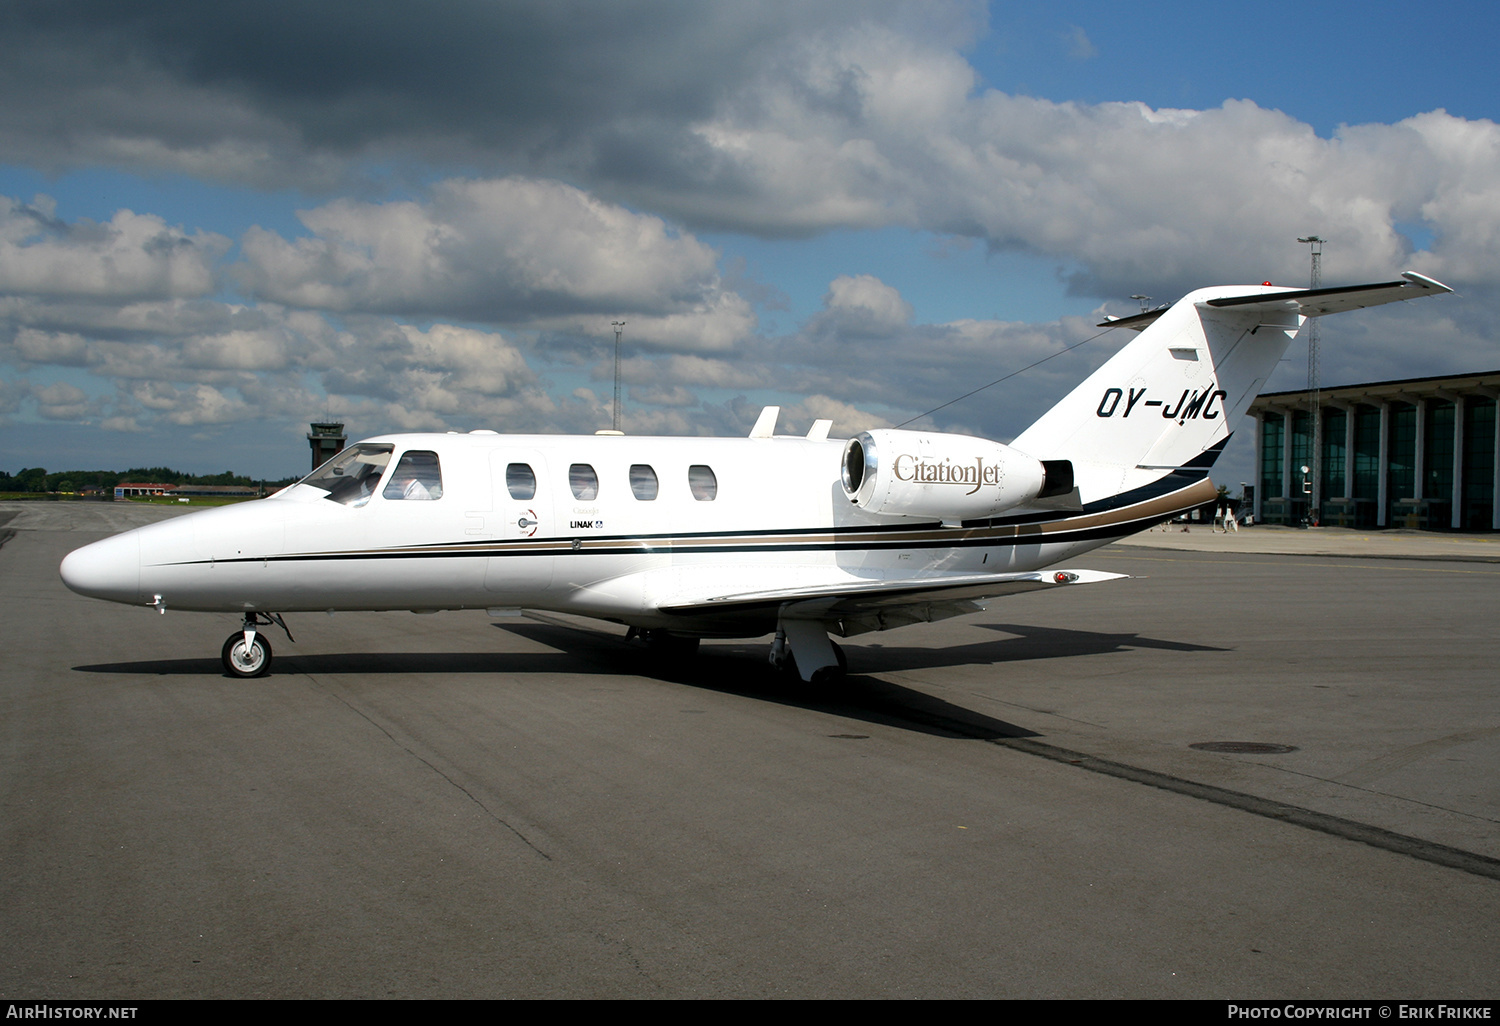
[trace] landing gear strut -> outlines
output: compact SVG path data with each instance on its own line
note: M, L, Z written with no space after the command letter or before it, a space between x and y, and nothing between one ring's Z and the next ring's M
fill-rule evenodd
M847 669L847 660L843 649L831 640L820 622L788 619L779 624L769 655L769 661L774 668L794 678L819 686L837 682L845 676Z
M252 678L267 675L272 659L272 649L266 637L257 631L256 627L277 624L287 633L288 639L294 641L281 615L255 612L245 613L242 629L230 635L222 647L221 658L226 672L231 676L241 678Z

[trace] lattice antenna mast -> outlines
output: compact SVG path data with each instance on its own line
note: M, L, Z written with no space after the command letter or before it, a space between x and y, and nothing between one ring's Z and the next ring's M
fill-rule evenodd
M1308 524L1315 525L1320 522L1321 510L1321 436L1319 322L1317 318L1311 318L1308 327L1308 403L1312 429L1311 452L1311 486L1307 516ZM1315 290L1321 286L1321 258L1324 239L1315 235L1298 238L1299 243L1310 245L1311 261L1310 287Z
M621 429L621 400L620 377L621 355L621 340L625 321L612 322L615 336L614 370L613 413L612 429L618 433Z

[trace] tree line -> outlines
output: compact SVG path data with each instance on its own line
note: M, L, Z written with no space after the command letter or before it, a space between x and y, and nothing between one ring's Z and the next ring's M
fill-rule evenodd
M192 475L165 467L133 468L124 471L80 470L49 472L43 467L22 468L16 475L0 469L0 492L41 493L76 493L93 488L110 494L119 482L129 482L183 485L203 485L256 487L263 484L272 488L287 485L298 479L294 477L273 481L262 481L228 471L209 475Z

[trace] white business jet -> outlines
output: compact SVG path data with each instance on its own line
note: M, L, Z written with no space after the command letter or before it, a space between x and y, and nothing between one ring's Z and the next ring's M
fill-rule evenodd
M66 586L88 596L158 609L241 613L244 625L226 640L221 658L231 676L266 674L273 655L262 628L298 611L485 609L497 616L524 608L579 614L628 625L633 636L666 653L691 651L702 637L754 637L774 632L770 661L810 682L839 675L845 660L829 634L843 637L977 611L989 598L1107 581L1122 576L1083 569L1043 570L1215 499L1208 472L1239 420L1307 318L1453 291L1410 271L1398 281L1307 291L1263 285L1201 288L1168 307L1106 322L1142 333L1009 445L968 436L907 430L870 430L844 442L827 439L830 421L818 421L805 437L775 435L777 407L766 408L748 438L502 435L492 432L382 435L353 444L302 481L263 500L209 510L129 531L73 551L60 565Z

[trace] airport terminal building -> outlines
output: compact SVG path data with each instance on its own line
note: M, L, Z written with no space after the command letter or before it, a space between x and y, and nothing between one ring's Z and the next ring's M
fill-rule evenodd
M1321 440L1320 523L1327 526L1482 531L1500 530L1500 420L1497 416L1500 370L1470 375L1408 379L1324 389L1320 392ZM1306 390L1261 394L1247 411L1255 418L1256 460L1255 517L1260 522L1294 524L1306 517L1312 491L1310 475L1313 431Z

